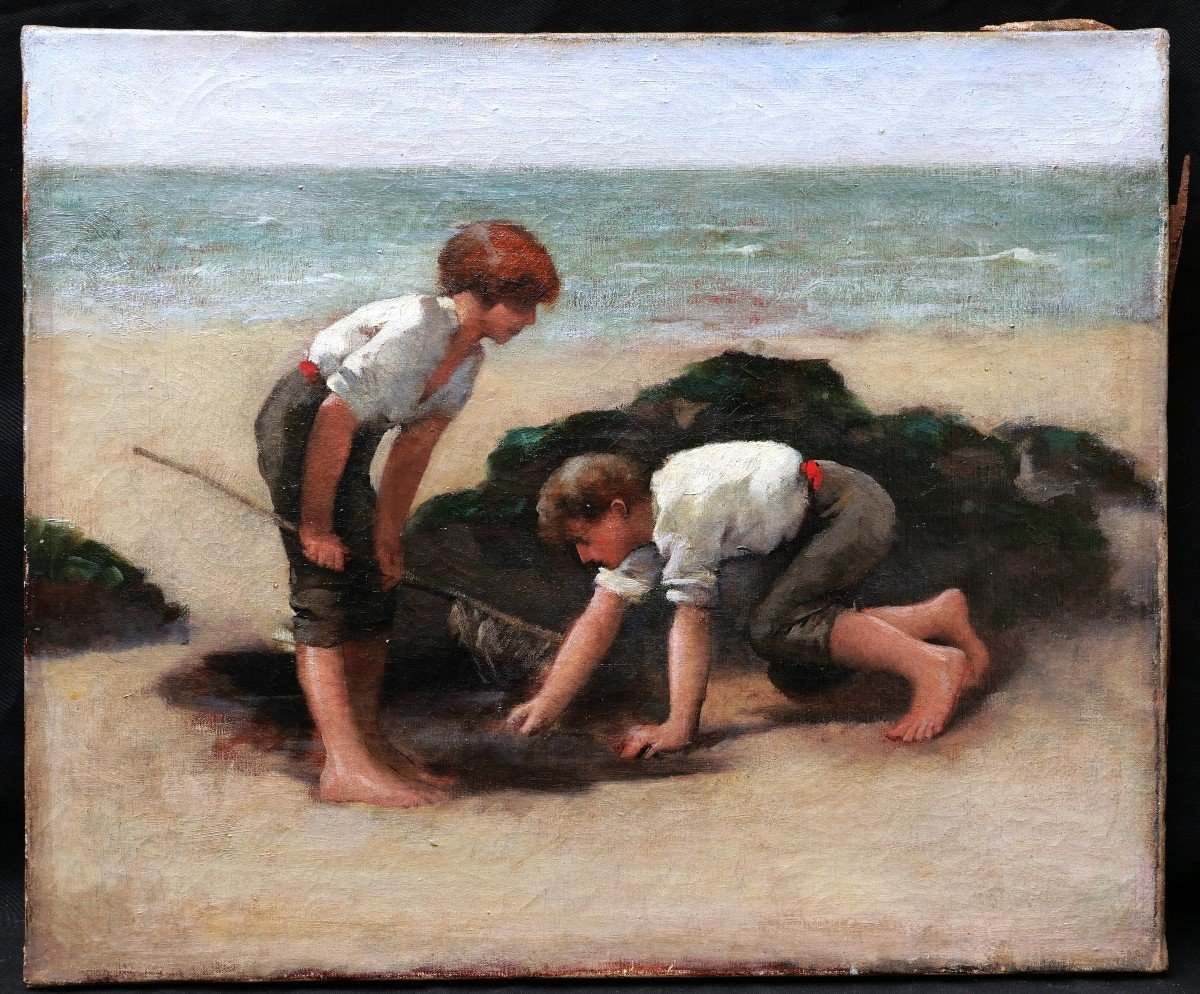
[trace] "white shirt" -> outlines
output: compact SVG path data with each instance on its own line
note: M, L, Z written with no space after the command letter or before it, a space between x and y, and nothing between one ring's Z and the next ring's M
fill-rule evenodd
M765 554L798 535L808 504L808 482L801 470L802 457L795 449L777 442L733 442L712 444L676 453L652 476L650 486L654 511L653 543L634 550L616 570L600 569L595 583L631 601L640 600L660 582L667 588L667 600L709 608L716 604L717 567L721 561L750 554Z
M422 402L421 396L430 377L445 356L448 342L459 326L453 300L445 297L410 295L369 303L317 333L307 356L318 368L329 389L345 402L360 423L382 422L392 426L407 424L435 411L455 415L468 402L483 356L481 350L468 356L441 388Z

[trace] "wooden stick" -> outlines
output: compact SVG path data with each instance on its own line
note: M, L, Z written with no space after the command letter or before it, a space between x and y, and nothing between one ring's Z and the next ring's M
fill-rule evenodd
M158 454L139 446L133 446L134 453L151 461L170 468L199 480L211 486L227 496L241 503L257 513L272 520L280 527L292 532L299 532L296 524L280 516L272 510L196 467L182 463Z
M406 572L398 584L403 586L460 601L488 615L497 621L551 644L560 645L566 637L563 633L545 628L500 610L461 591L430 583L419 577Z
M506 625L553 644L561 644L564 637L562 633L547 629L500 610L461 591L433 584L407 572L400 581L400 585L454 600L459 600ZM135 454L203 482L258 514L275 522L280 527L296 534L299 530L295 523L279 515L271 509L196 467L153 452L140 446L134 446L132 450Z

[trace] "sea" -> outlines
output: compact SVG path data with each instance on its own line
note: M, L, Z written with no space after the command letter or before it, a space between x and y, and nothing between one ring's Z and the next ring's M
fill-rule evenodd
M1161 307L1164 181L1163 170L963 168L930 169L816 169L657 171L318 170L227 171L35 168L28 175L27 301L34 334L139 330L170 334L203 326L331 319L371 300L434 289L437 250L465 222L500 217L525 224L549 246L563 277L563 297L537 324L538 337L617 340L640 336L683 339L731 331L760 337L811 332L858 333L881 327L926 331L1049 328L1067 331L1104 322L1155 322Z

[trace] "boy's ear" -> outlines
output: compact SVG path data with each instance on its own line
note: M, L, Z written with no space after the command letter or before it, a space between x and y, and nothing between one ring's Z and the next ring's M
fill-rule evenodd
M630 511L628 506L624 500L619 498L612 501L609 509L617 511L623 518L628 518Z

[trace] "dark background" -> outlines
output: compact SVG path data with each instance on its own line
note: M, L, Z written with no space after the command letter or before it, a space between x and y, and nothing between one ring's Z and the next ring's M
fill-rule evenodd
M0 2L0 201L7 224L0 245L0 361L6 382L0 393L0 461L5 528L0 529L0 569L7 595L0 602L0 947L0 989L21 989L23 803L22 799L21 624L22 399L21 392L21 152L19 32L21 24L170 30L559 32L692 31L961 31L1013 20L1090 17L1122 29L1162 27L1171 33L1169 180L1175 191L1184 152L1200 152L1197 7L1191 3L1096 3L878 2L753 0L720 2L653 0L519 0L479 3L289 2L285 0L158 0L81 0L53 3ZM846 979L572 983L320 985L327 989L516 990L533 986L564 990L779 990L799 986L842 991L965 991L970 989L1098 991L1121 988L1178 992L1200 990L1200 919L1190 895L1200 891L1200 801L1197 789L1197 653L1200 643L1196 580L1200 561L1197 489L1200 484L1194 441L1200 431L1200 404L1193 356L1196 323L1199 202L1187 226L1172 304L1168 419L1171 444L1169 506L1172 663L1168 703L1167 924L1172 970L1158 977L1092 975L1061 977ZM143 988L149 990L215 990L197 986ZM269 985L276 990L315 989L312 985Z

